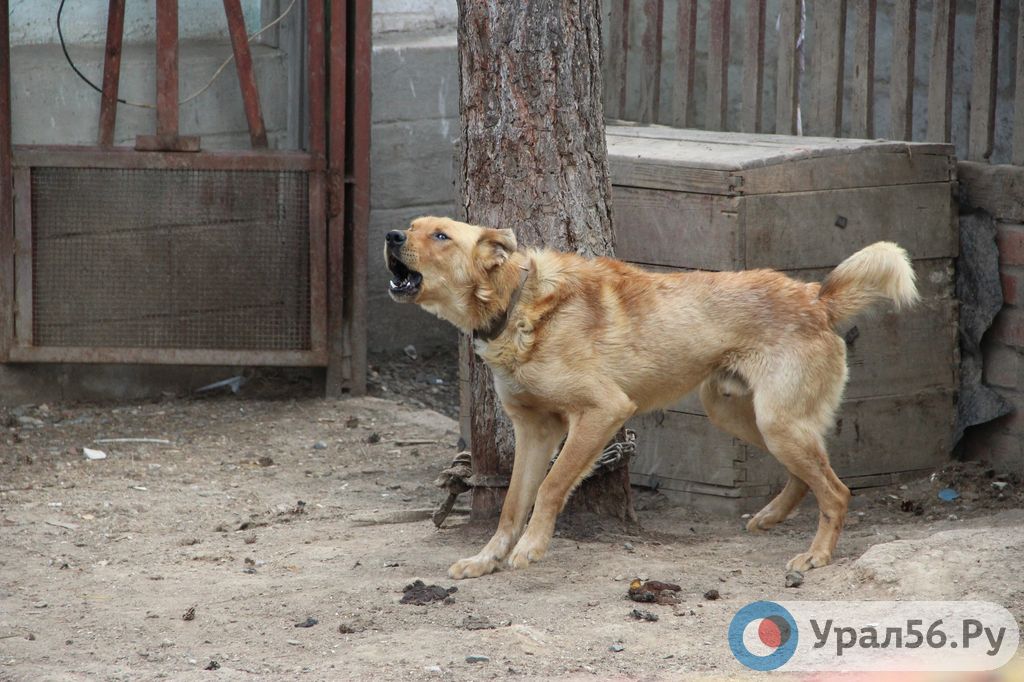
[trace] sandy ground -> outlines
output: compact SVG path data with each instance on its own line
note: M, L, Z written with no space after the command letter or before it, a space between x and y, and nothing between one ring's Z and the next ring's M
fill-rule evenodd
M1024 521L1018 481L976 465L953 467L933 479L857 497L833 566L811 572L797 590L784 587L784 562L809 544L815 520L810 508L770 534L747 534L742 520L707 517L643 491L638 497L642 529L631 531L585 518L564 523L546 559L526 570L455 583L445 576L450 562L476 552L493 527L456 514L438 531L424 514L442 498L431 482L455 453L456 425L448 416L418 406L430 389L398 402L395 387L380 391L388 372L378 367L374 390L390 399L261 399L233 396L114 406L33 406L6 415L0 465L0 679L307 679L472 679L491 678L680 679L693 676L745 678L748 672L730 655L724 633L735 610L756 599L974 598L996 600L1024 621ZM645 607L660 616L656 622L636 621L629 614L637 604L624 599L629 579L638 575L681 584L681 605ZM456 590L448 601L421 606L400 603L403 587L416 579ZM949 483L963 494L955 503L940 502L934 493ZM94 443L115 436L166 439L161 443ZM105 450L106 459L86 460L82 446ZM709 589L719 590L720 600L704 599ZM474 654L490 660L467 663Z

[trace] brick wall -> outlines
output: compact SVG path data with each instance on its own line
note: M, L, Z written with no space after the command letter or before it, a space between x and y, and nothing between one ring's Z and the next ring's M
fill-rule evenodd
M993 216L997 227L997 243L1000 255L1000 276L1004 299L1003 307L983 339L984 381L1017 408L1014 412L992 422L969 429L965 435L964 443L967 454L973 458L987 459L998 468L1024 474L1024 167L998 166L961 162L958 171L961 187L961 202L968 207L984 210Z

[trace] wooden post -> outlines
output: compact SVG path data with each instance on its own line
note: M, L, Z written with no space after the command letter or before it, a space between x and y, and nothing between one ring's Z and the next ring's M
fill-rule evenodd
M911 141L913 133L913 112L914 74L916 51L916 22L917 0L895 0L893 11L892 71L890 87L891 115L890 138Z
M808 38L810 42L810 100L805 119L805 132L810 135L838 137L841 133L842 121L847 0L818 0L814 6Z
M764 70L766 0L750 0L747 4L746 23L744 31L744 59L742 103L742 110L740 118L740 130L749 133L758 133L762 131L763 74Z
M609 38L610 50L606 60L605 83L607 88L606 113L609 118L623 118L625 109L627 80L627 58L629 42L630 0L612 0L609 21Z
M973 161L987 161L992 154L994 137L996 99L997 95L997 66L1000 0L978 0L976 4L974 46L971 84L968 153L968 158ZM1024 112L1015 111L1015 116L1023 116Z
M782 0L780 7L780 27L779 31L776 112L776 134L797 134L797 110L799 98L799 66L796 45L801 17L800 0Z
M851 136L857 138L874 138L874 64L877 0L859 0L854 3L853 70L853 85L851 101Z
M956 0L933 0L933 26L931 64L928 86L927 132L926 136L928 141L945 142L950 141L953 74L953 65L955 42Z
M122 49L125 0L110 0L109 4L100 112L98 144L107 147L113 145L116 122L120 68Z
M675 57L675 69L672 106L673 116L673 124L678 127L688 127L693 124L696 55L696 34L697 4L696 0L678 0L677 13L677 45Z
M711 4L709 20L709 35L706 114L705 128L709 130L725 130L727 121L728 95L729 32L730 28L730 0L719 0Z
M663 0L643 0L644 30L641 41L643 72L640 82L640 91L638 120L642 122L655 122L659 120L660 99L661 55L663 36L662 22L663 18Z

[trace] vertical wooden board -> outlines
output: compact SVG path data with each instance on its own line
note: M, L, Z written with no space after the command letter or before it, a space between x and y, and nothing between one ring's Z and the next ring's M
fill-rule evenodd
M621 259L641 263L719 270L737 269L743 265L737 260L741 250L740 235L737 228L734 199L711 195L661 191L640 188L613 186L613 202L616 219L616 256Z
M735 485L735 462L745 459L747 446L712 426L706 417L675 412L665 411L640 415L626 424L637 432L637 452L630 464L631 472L640 476L651 475L723 486Z
M1015 74L1012 154L1011 160L1014 165L1024 165L1024 11L1018 11L1016 59L1016 69Z
M951 125L951 115L955 38L956 0L933 0L933 19L931 49L931 64L928 84L927 139L931 141L946 142L950 141Z
M740 221L745 230L746 267L770 267L784 270L833 266L857 250L879 240L894 241L904 246L914 259L954 257L957 253L958 244L950 185L945 182L920 184L743 197L740 204Z
M157 117L157 136L176 136L179 129L178 29L178 0L156 0L156 37L157 59L156 95Z
M913 110L914 76L916 49L916 24L917 0L895 0L893 8L892 41L892 58L890 92L891 114L890 135L891 139L911 140L913 131Z
M852 91L850 112L851 126L851 136L857 138L874 138L874 62L877 0L860 0L854 3L854 19Z
M796 46L801 18L801 0L781 0L780 6L779 35L776 86L776 134L797 134L797 109L799 98L799 66Z
M677 46L675 54L675 67L672 96L672 110L673 124L678 127L687 128L693 124L696 51L697 0L678 0L677 9Z
M730 0L719 0L711 5L709 16L709 40L707 70L707 92L705 128L709 130L726 130L728 99L729 36L730 26Z
M976 6L969 117L968 158L973 161L987 161L991 155L993 146L997 89L997 65L999 22L999 0L977 0Z
M14 242L15 292L15 337L18 346L32 346L33 335L33 231L31 185L31 170L27 168L18 168L14 173L14 220L15 238Z
M761 133L765 49L766 0L747 0L744 32L744 50L742 96L742 109L740 117L740 130L749 133Z
M642 122L657 122L660 106L660 89L661 65L663 0L641 0L644 19L644 28L641 40L642 66L642 75L640 81L638 120Z
M609 47L605 54L605 101L606 117L613 119L622 118L624 114L626 94L627 57L629 40L629 10L630 0L612 0L608 26L609 34Z
M810 45L809 75L810 101L805 113L805 132L810 135L831 136L836 137L840 135L842 116L846 21L847 5L846 0L820 0L812 6L808 38Z
M114 139L118 99L120 68L122 49L125 0L110 0L108 7L108 15L106 41L100 110L98 144L102 146L112 146Z

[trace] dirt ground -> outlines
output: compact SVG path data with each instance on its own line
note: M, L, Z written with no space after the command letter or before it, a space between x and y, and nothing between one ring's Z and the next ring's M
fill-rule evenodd
M546 559L528 569L457 583L446 578L448 564L477 551L493 528L456 512L439 531L427 517L442 495L431 483L455 453L454 372L449 358L403 358L375 362L371 398L317 400L308 385L252 382L236 395L168 397L156 402L109 406L23 406L0 415L6 424L0 443L0 680L89 679L424 679L536 678L619 679L747 678L747 672L729 653L725 631L737 609L756 599L987 599L1004 605L1024 622L1024 504L1020 480L977 464L955 464L925 480L857 496L832 566L810 572L799 589L784 587L784 563L809 544L816 521L810 507L770 534L747 534L740 518L711 517L668 503L656 493L637 491L642 528L627 531L610 522L577 519L564 522ZM626 585L636 575L681 584L682 604L646 606L660 618L654 622L632 620ZM416 579L458 590L429 605L400 604L404 587ZM166 443L96 443L106 438L152 438ZM961 494L953 503L938 500L937 491L950 485ZM87 460L82 447L105 451L106 459ZM703 595L713 588L722 596L713 602Z

